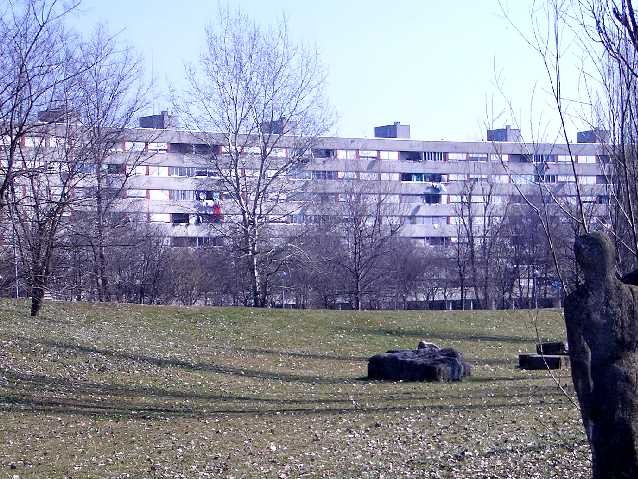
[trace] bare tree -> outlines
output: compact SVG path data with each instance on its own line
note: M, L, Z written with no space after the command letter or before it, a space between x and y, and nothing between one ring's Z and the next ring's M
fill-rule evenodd
M0 152L3 160L0 164L0 209L6 207L9 191L16 178L24 173L21 149L31 134L41 130L42 124L57 121L54 116L37 116L41 112L59 108L60 89L81 71L76 68L69 68L68 64L75 55L74 41L68 41L71 37L64 24L66 18L78 6L79 0L69 3L52 0L17 0L6 3L0 10Z
M363 182L350 184L341 195L341 201L333 207L336 214L325 218L325 222L330 224L330 232L339 238L341 246L326 256L325 261L332 262L344 275L347 289L346 293L350 296L353 309L362 309L364 297L374 293L384 292L385 288L380 282L389 270L385 268L400 226L397 216L391 214L396 205L388 201L388 195L380 192L380 183L368 185Z
M262 267L275 252L263 239L270 224L287 217L290 212L282 206L291 187L288 175L309 161L311 148L317 137L329 129L333 120L324 99L325 74L316 52L295 44L288 36L285 19L273 30L262 29L240 12L221 8L218 25L207 28L207 43L198 65L187 68L186 74L189 88L178 109L182 111L187 128L198 131L214 131L212 135L202 135L202 143L208 146L208 156L216 177L215 183L228 196L231 207L224 216L225 222L234 225L226 233L235 232L238 236L235 241L250 267L252 305L264 306L263 284L265 280Z
M90 65L78 78L75 109L78 121L84 125L83 135L85 162L93 171L92 181L87 187L89 192L83 214L76 217L75 233L91 251L93 276L96 285L97 299L103 301L109 299L107 249L115 247L122 229L129 226L129 218L122 214L123 206L122 196L129 184L129 179L137 173L137 167L150 156L145 151L145 145L155 140L150 134L140 133L134 141L125 137L125 129L132 126L137 116L148 103L148 87L143 80L143 73L139 59L135 57L131 49L123 47L102 28L98 28L92 37L82 48L82 59ZM135 206L128 204L130 212L134 214Z
M466 181L455 209L458 225L457 264L459 268L459 277L463 277L463 284L468 276L474 293L474 298L479 301L482 307L492 309L496 308L496 296L495 287L497 283L498 262L495 261L499 251L499 246L505 217L509 206L509 202L497 202L497 191L494 184L487 178L471 178Z

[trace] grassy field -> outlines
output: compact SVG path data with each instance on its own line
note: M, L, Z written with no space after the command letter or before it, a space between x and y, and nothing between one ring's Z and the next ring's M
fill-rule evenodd
M588 477L589 455L578 412L547 372L520 371L516 367L518 351L533 351L536 335L529 312L351 312L194 308L48 303L39 319L30 319L26 303L0 302L0 477L45 478L365 477L570 478ZM461 350L474 368L472 377L464 382L443 384L374 382L365 380L368 356L393 348L414 348L420 338ZM560 311L541 311L536 322L542 338L563 340L564 328ZM563 385L570 384L569 371L563 370L555 378Z

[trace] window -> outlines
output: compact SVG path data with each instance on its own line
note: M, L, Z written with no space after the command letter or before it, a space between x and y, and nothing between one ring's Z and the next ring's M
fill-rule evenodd
M423 199L424 203L429 204L437 204L441 203L441 194L436 194L428 193L423 195Z
M534 158L534 155L528 154L510 154L509 157L510 161L514 162L525 163L529 163L533 162Z
M337 150L337 158L340 159L356 159L356 150Z
M597 155L597 162L601 164L606 164L610 163L610 156L608 155Z
M535 183L556 183L557 181L557 175L535 175Z
M572 175L557 175L557 181L558 183L575 182L575 177Z
M149 216L149 221L151 222L155 222L170 223L171 219L171 215L167 213L151 213Z
M468 177L467 174L448 174L448 181L452 182L455 181L463 181L467 180Z
M378 157L378 152L375 150L360 150L359 153L359 158L364 159L377 159Z
M336 180L337 178L337 172L335 171L311 171L312 179L317 180Z
M168 144L165 142L149 142L147 146L147 151L152 152L166 152L168 149Z
M463 161L467 159L467 154L465 153L448 153L447 156L448 160L453 161Z
M146 143L144 142L130 142L126 141L124 145L124 150L127 151L144 151L146 147Z
M398 160L399 158L399 152L393 151L380 151L379 154L379 158L382 160Z
M578 163L589 164L597 163L596 162L596 156L586 155L579 155L578 158Z
M169 190L169 199L179 201L191 201L195 199L195 191L189 190Z
M534 182L534 175L522 175L518 174L516 175L511 175L512 183L517 184L515 185L520 185Z
M355 172L349 171L343 172L339 171L338 173L337 171L337 178L340 179L350 180L355 179L357 178L357 174Z
M383 181L396 181L400 180L400 176L399 173L381 173L379 178Z
M313 158L320 159L327 159L336 157L335 150L329 149L312 149L311 152Z
M421 152L411 151L401 151L399 154L399 159L405 161L411 161L418 162L423 161L423 156Z
M196 167L168 167L168 176L191 177L195 176Z
M442 182L442 175L438 173L401 173L401 181L422 182L431 182L438 183Z
M206 190L199 190L193 193L195 193L195 199L199 201L216 201L220 199L220 194L217 192Z
M171 213L171 222L173 225L180 224L189 224L189 216L191 216L187 213Z
M441 152L425 152L423 153L425 161L445 161L445 153Z
M551 154L534 154L533 157L533 162L536 163L556 163L558 158L557 155Z
M79 163L76 165L76 169L78 173L91 174L95 173L96 168L95 164L91 163Z
M379 178L379 174L377 173L361 172L359 175L360 180L366 180L371 181L380 179Z
M468 153L467 156L467 160L472 161L479 161L484 162L488 161L488 154L486 153Z
M149 199L153 200L157 200L164 201L169 200L170 190L148 190L149 192Z
M126 170L126 168L125 164L107 164L107 173L110 174L125 174Z
M305 179L309 179L312 177L312 173L309 171L302 169L298 168L291 171L290 170L289 176L293 179L298 179L300 180Z
M581 184L589 185L596 184L597 182L597 176L587 175L579 175L578 178L578 183Z
M449 237L425 237L425 244L432 246L448 246L451 242L451 238Z

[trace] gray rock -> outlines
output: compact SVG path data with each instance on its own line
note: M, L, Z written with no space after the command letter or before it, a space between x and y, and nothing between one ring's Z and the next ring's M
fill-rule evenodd
M368 360L368 379L415 381L458 381L471 374L471 366L465 362L461 353L451 348L439 348L434 344L413 350L393 350L373 356Z
M431 348L440 349L436 344L429 342L424 341L426 340L420 340L418 344L417 345L417 349L422 349Z
M576 259L584 274L584 283L568 296L565 303L565 317L573 381L581 408L581 416L592 451L593 479L638 478L638 288L625 284L618 279L614 272L616 253L612 242L603 234L595 233L578 237L575 243Z

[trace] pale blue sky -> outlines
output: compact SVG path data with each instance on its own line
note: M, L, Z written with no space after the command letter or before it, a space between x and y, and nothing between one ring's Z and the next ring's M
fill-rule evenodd
M267 0L235 0L228 3L239 7L258 22L273 23L285 13L294 39L316 46L328 70L328 97L340 117L334 131L340 136L370 137L374 126L399 121L410 124L413 139L481 140L485 136L486 109L501 113L494 126L519 123L527 138L552 135L542 132L553 116L540 61L503 17L498 0L461 0L454 2L443 0ZM195 60L204 43L204 27L214 19L219 4L214 0L83 0L80 20L84 29L98 22L104 22L144 56L147 70L153 69L160 92L166 92L169 84L179 88L183 75L183 63ZM513 18L524 29L528 29L530 0L503 0ZM509 113L503 95L495 85L495 69L502 80L504 92L513 104L516 119ZM168 101L160 98L155 104L156 111L169 107ZM532 107L530 103L535 85L536 91Z

